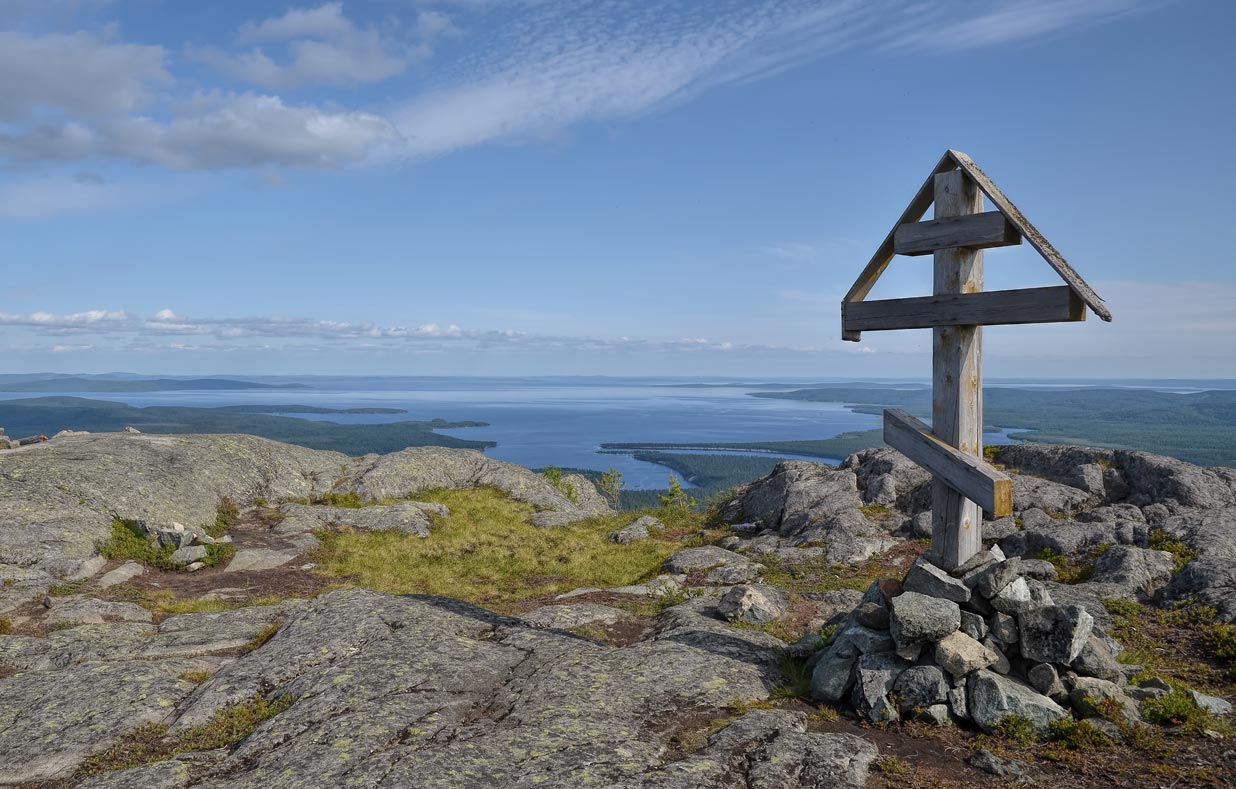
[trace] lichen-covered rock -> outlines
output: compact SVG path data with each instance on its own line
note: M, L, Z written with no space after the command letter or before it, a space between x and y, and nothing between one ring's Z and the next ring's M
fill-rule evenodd
M1184 507L1211 509L1229 507L1236 503L1236 493L1226 479L1214 470L1203 468L1180 460L1139 451L1117 450L1112 460L1122 471L1129 487L1129 502L1138 505L1155 503L1167 505L1169 509Z
M1236 622L1236 565L1231 558L1204 557L1191 560L1162 591L1163 601L1170 603L1181 603L1194 601L1216 608L1220 620L1228 623Z
M1096 559L1090 581L1094 583L1104 583L1121 587L1129 595L1142 600L1149 600L1170 581L1175 570L1174 557L1168 552L1123 545L1118 545L1107 549Z
M678 551L667 558L663 566L667 572L677 574L698 571L707 571L706 582L713 584L738 584L754 581L763 567L744 556L715 546L702 546Z
M784 616L789 612L790 604L786 594L775 587L759 584L734 586L718 601L717 608L720 614L730 621L739 621L756 625L767 624Z
M1036 477L1014 474L1012 478L1013 484L1013 507L1016 512L1036 508L1051 512L1074 513L1091 500L1091 494L1076 488Z
M960 609L955 602L932 597L913 592L905 592L891 600L890 630L893 638L899 648L936 641L960 628Z
M960 677L977 670L986 668L996 663L1001 656L987 646L962 632L958 631L941 638L936 645L934 656L936 663L955 677Z
M596 604L582 603L545 606L520 616L522 620L536 627L564 629L575 628L593 624L612 625L627 617L626 611L609 606Z
M967 676L967 696L969 717L983 730L990 733L1003 720L1011 716L1017 716L1027 719L1036 729L1045 730L1049 723L1067 717L1069 713L1059 705L1018 680L988 671L981 670Z
M298 534L331 527L343 527L364 531L392 530L421 537L429 537L432 517L443 517L449 515L449 510L444 505L426 502L405 501L389 505L378 505L359 507L320 506L292 503L281 505L280 510L285 517L273 530L278 534Z
M45 603L49 609L44 621L50 624L99 624L111 621L149 623L153 621L153 616L150 611L132 603L100 600L79 595L49 598Z
M854 686L852 694L852 702L855 708L862 716L876 723L884 723L897 720L899 716L897 705L888 697L900 674L910 666L909 662L903 660L892 653L885 652L873 654L864 654L859 657L854 667Z
M851 470L838 470L822 464L803 461L786 461L777 465L770 475L747 485L740 491L735 507L732 520L742 517L759 520L765 527L787 534L794 530L825 521L829 517L848 509L856 509L864 503L859 495L856 476Z
M939 667L927 665L909 667L896 677L893 687L900 713L904 716L911 715L915 710L924 709L946 701L950 686Z
M646 515L640 517L631 523L609 534L609 540L621 544L628 544L637 540L649 538L653 532L659 532L665 528L663 523L657 518Z
M960 580L955 578L921 557L910 566L903 582L903 587L906 591L915 592L960 603L967 602L971 597L970 589Z
M881 447L863 450L846 458L839 468L854 471L865 503L892 506L905 511L915 511L917 500L924 499L923 493L931 478L929 473L899 452L890 448Z
M1095 619L1084 609L1078 606L1045 606L1023 612L1018 618L1021 654L1027 659L1044 663L1069 664L1078 658L1089 639Z

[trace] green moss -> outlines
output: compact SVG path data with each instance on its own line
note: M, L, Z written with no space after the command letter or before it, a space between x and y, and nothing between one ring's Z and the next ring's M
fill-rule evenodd
M179 569L170 558L175 549L171 546L160 547L150 541L135 521L117 518L113 520L111 537L98 546L99 553L105 558L130 560L159 569L172 570Z
M1173 537L1162 529L1156 529L1149 534L1149 547L1156 550L1168 551L1174 556L1175 571L1179 572L1184 566L1196 556L1196 552L1182 541Z
M1223 734L1230 734L1230 726L1201 707L1194 701L1185 685L1178 683L1170 683L1172 691L1159 698L1147 699L1141 703L1140 708L1143 718L1154 723L1181 725L1192 731L1199 733L1206 730L1216 730Z
M127 769L165 760L183 753L232 747L251 734L260 724L287 709L296 699L291 696L282 696L272 700L265 697L259 697L249 702L217 711L209 722L169 736L167 726L159 724L145 724L127 732L114 746L90 757L80 765L75 777L80 779L116 770Z
M1011 715L999 721L993 728L993 733L1022 745L1031 745L1039 740L1038 732L1032 722L1027 717L1016 715Z
M87 582L83 580L74 581L52 584L48 590L48 595L53 596L67 596L79 593L85 586Z
M13 629L13 626L11 620L4 618L0 618L0 635L5 635L11 633Z
M282 627L283 622L277 619L252 638L249 643L242 648L242 652L247 653L257 650L268 642Z
M1060 719L1049 723L1047 735L1049 739L1068 750L1085 751L1109 747L1114 744L1113 740L1104 732L1087 721L1081 721L1070 718Z
M860 507L859 510L865 516L874 520L881 521L888 520L897 514L887 506L878 504L869 504Z
M1120 598L1102 598L1101 601L1107 611L1114 616L1125 617L1135 617L1141 612L1142 608L1139 604L1133 601Z
M238 521L240 513L236 503L229 497L224 496L220 501L217 507L215 523L204 528L211 537L218 537L223 535Z
M179 678L184 681L194 684L200 684L204 682L211 676L211 672L207 670L194 670L183 673Z
M903 777L909 775L910 771L909 767L900 759L893 755L887 755L876 759L871 764L871 768L875 771L883 775L890 777Z
M311 554L320 572L370 588L396 594L418 593L447 595L472 602L495 605L562 592L583 586L607 587L634 584L656 575L666 557L685 546L683 538L698 532L703 522L700 512L673 509L650 512L663 521L667 529L626 546L609 541L608 534L632 521L633 513L594 516L558 528L537 528L528 521L535 512L530 505L509 499L500 491L489 488L480 489L423 491L417 494L418 500L442 503L451 510L447 517L434 517L430 537L421 538L394 531L352 532L347 530L318 532L322 547Z

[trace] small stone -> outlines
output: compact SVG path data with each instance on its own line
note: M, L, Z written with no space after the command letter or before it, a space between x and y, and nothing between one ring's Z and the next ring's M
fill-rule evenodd
M1233 705L1224 699L1209 695L1190 689L1188 693L1195 703L1204 710L1214 715L1225 716L1231 714L1233 710Z
M920 720L933 725L942 726L951 725L950 709L948 704L937 704L921 709L916 717Z
M782 591L774 587L759 584L733 586L717 603L717 611L729 621L739 621L756 625L767 624L784 616L789 610L789 600Z
M139 564L132 561L128 561L122 565L104 574L97 582L98 588L108 588L128 581L143 574L144 568Z
M719 547L728 550L734 550L741 545L742 541L738 536L731 535L724 538L717 543Z
M999 559L993 554L991 549L985 549L977 552L966 561L953 570L951 574L957 577L963 578L968 575L977 574L976 571L981 570L996 563Z
M189 564L185 566L185 570L189 572L195 572L206 567L205 563L198 561Z
M991 733L1000 722L1010 716L1025 717L1037 730L1044 731L1050 722L1068 717L1068 712L1049 698L1040 694L1020 681L985 670L973 672L967 679L968 705L971 719L987 733Z
M963 603L969 600L971 595L969 588L934 565L920 557L911 566L903 582L903 589L908 592L916 592L933 597L949 600L959 603Z
M972 576L968 576L971 582L967 584L973 588L984 597L990 599L994 597L1021 576L1021 558L1015 558L997 562L980 570Z
M948 704L951 711L956 718L963 720L969 720L967 694L966 692L967 680L965 676L955 678L955 686L948 694Z
M891 635L887 630L873 629L858 625L853 625L842 632L838 640L844 639L847 643L852 645L860 654L872 654L892 651L895 646Z
M1022 613L1019 620L1021 654L1028 659L1040 662L1063 664L1070 664L1078 658L1090 637L1094 622L1093 617L1080 606L1048 606Z
M962 610L961 615L961 631L972 638L980 641L988 636L988 628L986 622L982 616L968 611Z
M141 431L134 427L130 426L126 426L123 430L123 432L133 434L140 434Z
M1004 644L1010 644L1017 643L1019 639L1018 625L1015 617L1001 612L996 612L988 620L992 637L997 641Z
M997 654L978 641L962 632L957 631L940 640L936 645L934 655L936 663L955 677L960 677L977 670L987 668L998 660Z
M884 606L877 603L868 601L861 604L854 612L855 621L865 627L878 630L885 630L889 629L890 617L888 609Z
M991 605L998 611L1008 614L1020 614L1035 607L1029 586L1025 578L1018 577L990 599Z
M1070 702L1082 717L1105 717L1110 710L1119 710L1126 723L1137 724L1142 722L1137 703L1124 694L1118 686L1111 682L1096 678L1078 676L1072 682L1072 689L1069 695Z
M874 722L883 723L899 720L898 708L892 703L888 696L898 677L908 666L906 662L888 653L871 655L864 655L859 658L855 667L855 682L852 697L852 701L856 710Z
M1031 668L1027 674L1030 685L1038 692L1060 703L1063 699L1067 698L1067 692L1054 666L1046 663L1038 663Z
M919 539L931 538L933 524L931 511L926 511L917 514L911 519L909 531L912 537Z
M893 692L896 696L899 710L903 716L945 701L950 688L942 671L936 666L921 665L908 668L897 677L893 686Z
M998 756L988 750L980 748L966 760L969 765L995 776L1009 778L1023 782L1029 778L1029 767L1023 762Z
M1087 640L1078 657L1070 664L1073 669L1081 675L1095 677L1114 682L1121 683L1125 682L1124 666L1118 661L1104 641L1092 633Z
M960 609L956 602L933 597L914 592L906 592L893 599L890 626L893 639L899 647L938 640L960 628Z
M659 532L665 528L663 523L655 517L645 515L627 525L609 534L609 541L621 544L629 544L637 540L649 538L653 532Z
M182 566L198 562L203 559L208 555L208 551L206 547L202 546L188 546L190 547L179 548L170 555L170 560L174 563Z
M1045 581L1058 581L1058 570L1052 563L1044 560L1036 559L1022 559L1022 571L1024 576L1030 579Z

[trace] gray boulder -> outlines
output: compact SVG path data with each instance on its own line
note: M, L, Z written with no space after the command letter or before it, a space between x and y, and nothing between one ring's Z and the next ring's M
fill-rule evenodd
M921 665L907 668L896 677L892 690L896 697L899 711L902 716L909 716L916 710L921 710L946 701L950 687L942 671L937 666Z
M852 702L857 712L866 718L877 723L886 723L900 719L898 709L888 696L893 689L900 674L908 668L910 664L891 653L860 655L856 663Z
M699 571L707 571L705 581L711 584L738 584L753 581L759 576L762 566L739 554L714 546L703 546L681 550L671 555L664 563L665 571L672 574L686 574Z
M1000 722L1009 716L1018 716L1029 720L1036 729L1045 730L1050 722L1068 717L1069 713L1049 698L1037 692L1029 686L1015 679L984 670L971 673L967 678L967 699L970 718L986 732L991 733Z
M717 611L729 621L739 621L756 625L763 625L781 618L789 612L790 604L784 592L774 587L760 584L734 586L717 602Z
M1173 555L1165 551L1151 550L1125 545L1118 545L1107 549L1096 560L1090 582L1110 584L1121 587L1129 595L1142 600L1149 600L1170 581L1175 569Z
M432 517L446 517L450 512L444 505L426 502L404 501L389 505L375 505L356 508L325 506L315 506L293 503L282 505L279 510L285 517L274 529L275 533L284 535L297 534L326 528L343 527L363 531L393 530L420 537L429 537Z
M1233 506L1236 502L1236 494L1226 479L1214 470L1199 467L1181 460L1131 450L1117 450L1114 454L1114 462L1122 471L1129 488L1129 502L1140 506L1155 503L1167 505L1169 509L1180 507L1215 509Z
M195 545L190 546L177 549L169 557L170 561L178 565L182 566L203 560L208 556L208 550L205 546Z
M891 600L890 630L893 638L899 648L936 641L960 628L960 608L955 602L912 592L905 592Z
M846 458L839 468L854 471L865 503L883 505L910 512L920 509L917 504L926 499L929 503L929 483L931 478L929 473L894 449L882 447L862 450Z
M955 578L921 557L912 564L903 581L903 588L907 591L945 599L960 603L967 602L971 597L970 589L960 580Z
M618 530L610 533L609 540L621 544L628 544L637 540L649 538L653 532L658 532L664 530L665 526L660 520L654 517L645 515Z
M1027 659L1043 663L1069 664L1079 657L1089 638L1095 621L1086 610L1078 606L1045 606L1024 612L1019 616L1020 642L1021 654Z
M1076 488L1036 477L1013 474L1012 478L1013 484L1013 509L1018 512L1034 508L1038 508L1048 512L1073 513L1085 506L1091 499L1091 494Z
M628 616L623 610L599 604L580 603L545 606L520 616L522 620L535 627L561 629L569 629L592 625L614 625Z
M765 527L787 534L811 525L820 523L845 510L858 508L864 503L859 495L856 476L851 470L838 470L822 464L803 461L786 461L777 465L771 474L740 489L733 507L728 508L722 515L726 520L751 519L761 521Z
M935 662L954 677L960 677L995 664L1002 657L997 652L964 633L958 631L940 639L936 645L934 656Z

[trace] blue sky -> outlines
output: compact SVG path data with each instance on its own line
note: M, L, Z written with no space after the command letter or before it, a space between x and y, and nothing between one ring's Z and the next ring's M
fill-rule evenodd
M1104 297L1116 321L987 329L986 370L990 376L1236 377L1236 269L1229 243L1236 159L1233 149L1236 5L1220 0L955 0L636 2L632 0L350 0L342 3L0 0L0 230L6 263L0 314L0 370L188 373L613 374L840 377L927 376L930 369L930 332L867 333L861 345L839 341L839 299L946 147L971 154ZM987 288L1056 284L1055 275L1026 246L987 252ZM898 258L871 297L926 295L932 283L928 258Z

